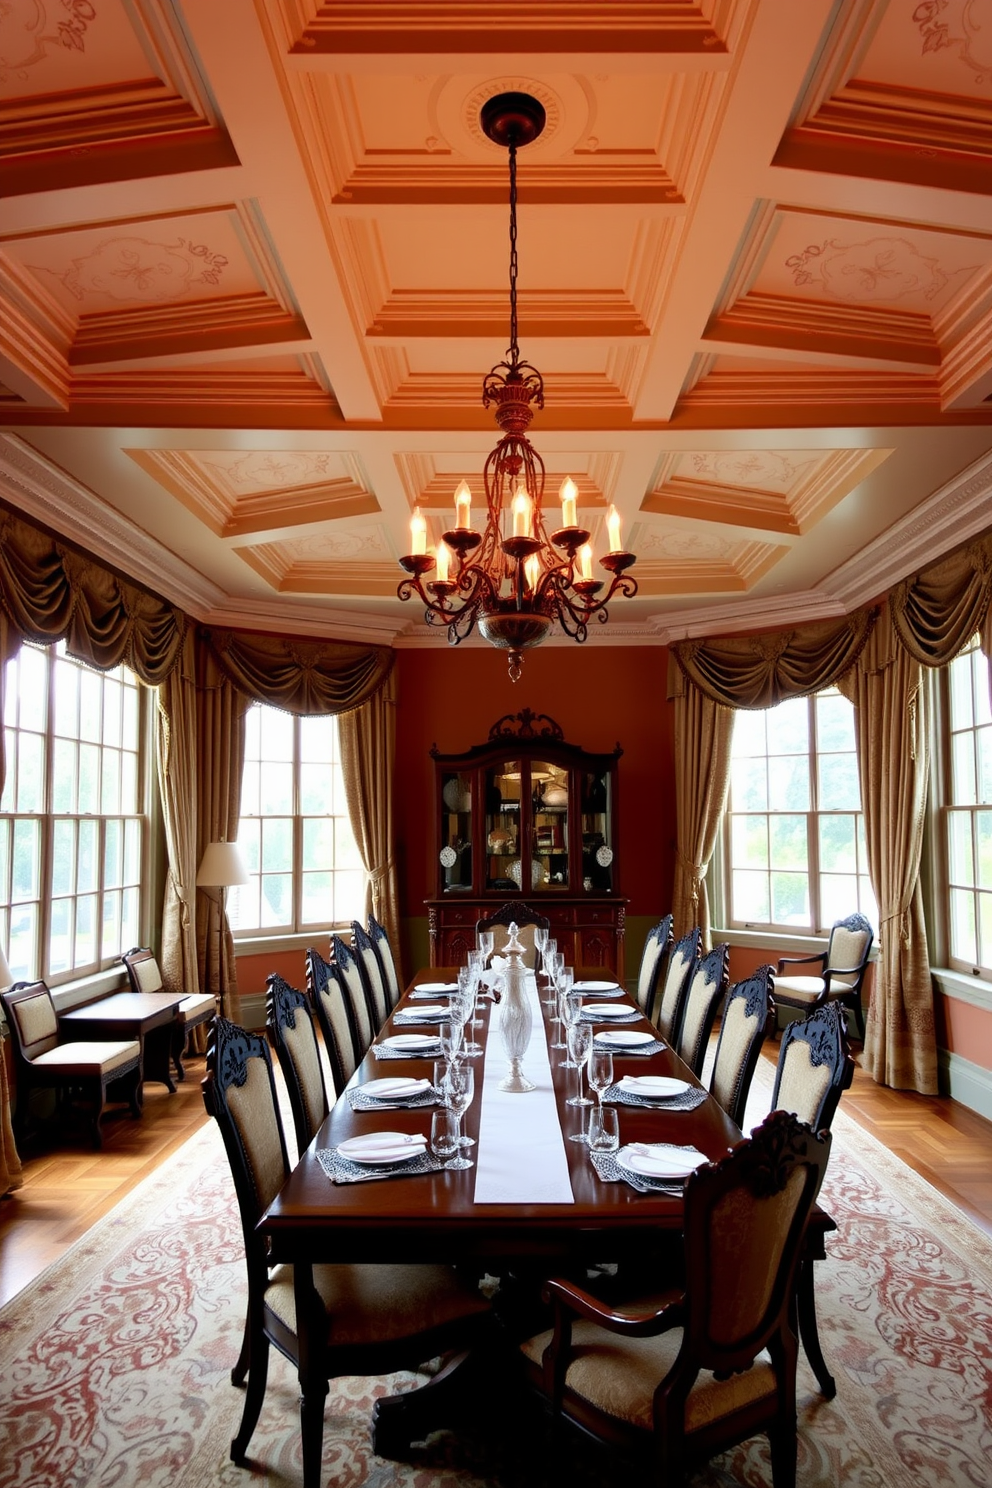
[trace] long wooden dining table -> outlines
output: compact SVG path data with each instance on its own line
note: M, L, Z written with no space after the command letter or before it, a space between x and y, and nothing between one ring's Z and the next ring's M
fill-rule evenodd
M552 1263L608 1258L619 1261L642 1252L646 1233L656 1229L679 1230L682 1224L682 1195L637 1192L625 1182L604 1182L594 1169L586 1146L567 1140L585 1116L565 1104L572 1072L562 1067L557 1052L550 1052L558 1114L564 1136L573 1203L475 1203L476 1167L346 1184L334 1184L320 1165L317 1152L357 1135L383 1130L428 1134L431 1109L352 1110L347 1091L388 1074L432 1077L434 1057L379 1062L370 1049L258 1227L268 1235L273 1260L293 1263L387 1261L473 1263L498 1271L501 1260L529 1257ZM691 1144L711 1158L723 1156L742 1134L710 1094L694 1111L618 1107L621 1144L635 1141ZM650 1056L613 1053L617 1079L627 1074L668 1075L700 1084L668 1046ZM417 974L379 1036L380 1041L397 1030L395 1013L418 1006L409 994L421 983L456 978L456 969L435 967ZM503 1058L498 1036L489 1044L490 1018L487 1012L482 1028L473 1030L491 1057ZM466 1133L478 1140L480 1101L477 1095L465 1118ZM532 1040L550 1042L547 1016L533 1027ZM520 1153L521 1165L529 1161L525 1146ZM636 1027L652 1029L646 1019ZM526 1103L527 1093L512 1098Z

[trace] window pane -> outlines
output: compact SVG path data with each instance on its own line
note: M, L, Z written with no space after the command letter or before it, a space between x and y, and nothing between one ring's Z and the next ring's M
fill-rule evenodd
M249 874L257 874L261 867L260 845L261 837L261 823L257 820L247 820L243 817L240 822L237 843L245 861L246 869Z
M267 872L284 871L291 872L293 865L292 857L293 835L292 820L284 818L264 818L262 822L262 871Z
M44 740L40 735L21 733L17 761L17 810L23 812L41 812L44 808L44 789L45 745Z
M830 752L855 752L854 712L853 705L845 698L835 693L826 693L815 697L817 725L817 743L819 751Z
M136 813L139 807L137 769L138 761L136 755L128 753L121 756L121 770L120 811L127 813Z
M971 657L966 654L954 659L949 665L951 726L952 730L970 728L974 723L972 699L972 680Z
M125 750L137 752L139 739L138 737L139 721L140 695L138 687L131 686L124 689L122 696L122 743Z
M140 935L140 890L136 887L125 888L122 898L122 915L120 941L120 952L139 943Z
M763 873L734 870L732 875L733 895L733 917L738 920L756 923L768 923L770 919L770 907L768 877Z
M41 874L40 861L40 824L33 820L15 820L13 832L13 850L12 899L17 900L37 899L39 895Z
M809 744L809 712L807 699L792 699L768 711L767 720L768 754L772 756L791 753L808 752Z
M101 688L101 680L99 676L84 668L79 668L80 715L80 738L87 741L99 742L101 734L102 711Z
M355 919L364 919L365 873L354 873L334 872L334 902L333 923L346 924Z
M820 904L821 924L817 929L823 929L839 920L844 919L856 909L860 908L857 876L853 873L848 875L842 874L822 875L820 882Z
M40 973L39 920L39 905L32 904L12 906L10 914L10 936L8 956L8 964L14 978L28 980L35 978Z
M973 885L975 881L972 836L972 818L970 812L960 811L950 811L948 815L949 841L949 873L950 881L958 885Z
M734 713L732 743L735 756L763 756L767 753L766 715L763 711L739 710Z
M52 809L54 813L68 813L74 811L76 806L75 795L78 768L77 764L78 746L75 741L70 740L56 739L53 744L54 757L53 764L52 795Z
M859 775L856 757L852 754L820 756L818 760L819 774L819 807L820 811L845 810L857 811L861 804Z
M771 877L772 903L772 919L774 923L808 926L810 922L807 878L803 875L778 872L772 872Z
M4 742L6 773L3 792L0 798L0 811L7 813L12 812L16 807L17 751L17 745L18 735L13 728L5 729Z
M301 728L300 757L303 762L331 763L337 756L337 720L332 716L303 718L300 721Z
M260 753L262 758L268 760L292 760L294 751L293 732L294 720L292 716L275 708L267 707L258 709L261 721L260 742Z
M855 832L855 817L851 815L820 815L818 819L819 831L819 858L821 871L832 873L841 872L856 873L858 865ZM824 914L824 920L830 919Z
M52 888L55 895L61 896L71 894L75 886L76 854L76 823L71 820L56 820L53 824L52 850L53 864Z
M104 743L113 746L119 746L121 739L121 684L105 677L103 685L103 726L102 737Z
M958 889L950 889L951 930L951 951L953 955L974 965L977 959L974 895L970 891Z
M328 763L303 763L300 768L300 810L302 814L314 814L332 811L333 795L333 766Z
M952 792L954 803L960 805L977 804L973 734L967 733L954 736L952 743Z
M318 818L303 821L303 847L302 866L305 871L323 868L332 868L334 864L334 823L332 818Z
M141 848L141 823L137 820L130 820L125 823L125 844L124 883L130 885L138 885L140 878Z
M260 811L262 815L292 812L293 763L280 764L265 760L261 765L260 788Z
M292 902L292 878L290 874L278 875L265 874L261 880L262 897L261 912L261 927L285 926L291 924Z
M335 837L334 865L336 870L357 871L360 875L365 872L360 853L348 820L342 817L336 817L334 823ZM364 879L361 893L364 895Z
M735 868L766 868L768 864L768 818L763 815L750 815L748 816L733 816L732 821L732 863Z
M774 811L806 811L810 808L809 757L805 756L786 756L769 761L769 808Z
M99 786L100 752L98 747L88 744L81 744L79 749L78 812L96 815L99 811Z
M79 673L78 668L59 658L55 663L55 720L54 727L56 734L70 738L76 738L78 730L78 704L79 694L78 681Z
M41 733L46 730L48 686L48 657L44 651L30 646L22 646L18 656L19 679L18 683L19 725L22 730L30 730Z
M992 889L992 811L980 811L975 813L975 831L977 846L978 871L977 879L966 880L970 882L976 882L981 888Z
M97 916L98 900L95 895L87 895L76 900L76 929L74 966L78 967L92 965L97 960Z
M257 760L246 760L242 777L241 812L242 816L257 816L260 812L260 767Z
M304 922L314 924L325 923L331 919L333 910L332 877L331 872L316 872L303 874L302 891L302 918Z
M62 899L54 901L51 906L51 925L48 958L50 971L54 974L67 972L72 965L71 921L72 899Z
M121 954L125 948L122 944L121 929L121 895L119 891L106 892L104 897L103 920L101 947L101 958L108 958Z
M91 820L86 820L78 822L77 872L77 892L88 892L96 888L98 883L98 822Z
M104 854L104 883L112 888L122 885L123 843L122 823L118 820L108 820L105 825Z
M979 763L978 796L979 801L984 804L992 804L992 725L981 729L977 736L977 750Z
M769 838L770 860L773 868L807 869L808 864L807 824L805 816L783 816L769 817Z
M979 940L980 944L978 964L986 968L992 968L992 894L984 893L978 895L979 913Z
M106 749L102 752L101 809L104 814L121 810L120 791L120 756L116 750Z
M768 805L767 768L766 761L763 757L759 759L736 759L732 760L731 785L731 799L734 812L767 810Z

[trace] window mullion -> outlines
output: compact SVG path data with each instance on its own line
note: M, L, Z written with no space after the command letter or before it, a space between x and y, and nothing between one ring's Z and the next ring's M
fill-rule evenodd
M302 907L303 893L303 856L301 808L301 763L302 743L301 738L302 724L300 716L294 714L293 747L293 882L292 886L293 908L292 920L294 932L298 932L303 921Z

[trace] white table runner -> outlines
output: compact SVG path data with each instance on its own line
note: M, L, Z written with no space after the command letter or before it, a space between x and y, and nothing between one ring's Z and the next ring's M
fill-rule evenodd
M535 980L532 974L527 979L525 994L531 1002L533 1029L530 1045L522 1062L524 1072L537 1088L527 1093L508 1093L497 1088L509 1068L498 1026L503 1004L493 1007L484 1061L474 1203L574 1204L564 1143L557 1109L543 1019Z

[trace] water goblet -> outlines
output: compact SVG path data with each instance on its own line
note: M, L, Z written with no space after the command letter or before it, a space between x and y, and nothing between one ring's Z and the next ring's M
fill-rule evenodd
M444 1095L446 1105L457 1116L457 1147L466 1148L474 1145L474 1140L463 1134L462 1129L463 1116L474 1096L474 1071L469 1064L460 1061L450 1067L445 1078ZM445 1167L464 1169L475 1165L467 1157L459 1156L449 1163Z
M464 1161L459 1156L458 1135L461 1120L452 1109L444 1106L432 1112L431 1122L430 1145L433 1155L439 1159L445 1168L464 1166Z
M582 1008L581 996L573 991L569 990L559 993L560 1020L563 1028L565 1042L561 1045L552 1045L552 1047L563 1047L568 1049L568 1033L580 1020ZM569 1056L563 1063L563 1067L568 1068L574 1067Z
M568 1030L568 1040L569 1052L576 1068L576 1094L566 1100L566 1104L580 1109L584 1115L584 1109L593 1105L592 1099L583 1095L582 1084L583 1072L592 1042L592 1029L589 1024L577 1023ZM570 1140L582 1143L588 1143L588 1135L583 1125L579 1132L570 1135Z
M556 1007L557 995L554 978L554 963L557 950L556 940L548 935L541 953L543 971L546 981L546 995L544 999L544 1005L550 1008Z
M441 1023L438 1030L439 1042L442 1055L449 1064L458 1059L461 1050L463 1029L462 1025L453 1019L450 1021Z
M612 1085L614 1077L613 1053L608 1049L597 1047L594 1039L588 1058L587 1077L590 1088L595 1092L601 1109L606 1090Z
M482 1045L475 1041L470 1034L466 1035L466 1027L471 1027L470 1021L476 1002L474 982L468 981L463 986L459 972L459 989L450 999L450 1018L462 1026L462 1052L468 1059L480 1056L483 1051Z
M493 954L494 946L494 931L477 931L477 946L483 957L483 965L487 964L490 956Z
M588 1144L591 1153L608 1153L617 1151L619 1147L619 1112L614 1108L600 1106L589 1113Z

